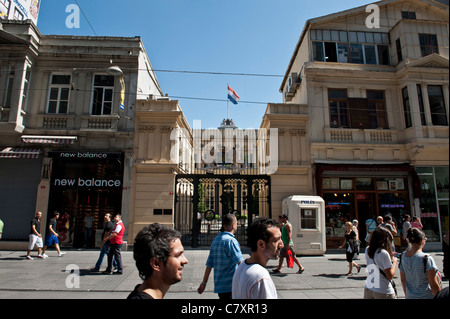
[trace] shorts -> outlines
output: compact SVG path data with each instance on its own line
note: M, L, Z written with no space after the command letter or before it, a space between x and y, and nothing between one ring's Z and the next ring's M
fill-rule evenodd
M287 249L286 248L288 247L283 247L285 248L281 249L280 253L280 257L281 257L285 258L286 256ZM289 249L291 250L293 256L295 256L295 253L293 245L289 245Z
M59 244L59 241L57 236L52 234L48 234L47 236L46 234L45 246L52 246L54 244Z
M39 248L42 248L43 246L42 238L36 235L32 234L30 234L29 237L29 241L28 250L32 250L33 249L35 245Z

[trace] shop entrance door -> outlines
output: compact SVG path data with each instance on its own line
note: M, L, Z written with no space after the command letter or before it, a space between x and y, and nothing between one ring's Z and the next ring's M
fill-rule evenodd
M365 224L367 219L376 219L374 212L374 207L372 199L372 194L368 193L364 194L357 194L357 218L359 225L358 230L359 228L359 238L361 242L361 247L365 247L366 228ZM365 195L363 196L358 196L359 195Z

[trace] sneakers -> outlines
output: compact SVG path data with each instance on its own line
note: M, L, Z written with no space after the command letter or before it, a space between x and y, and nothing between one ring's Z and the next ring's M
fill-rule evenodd
M38 255L37 258L44 259L48 258L49 257L48 255L44 253L45 254ZM60 257L61 257L67 253L65 252L61 252L57 255ZM31 260L32 260L34 259L30 256L26 256L26 259Z

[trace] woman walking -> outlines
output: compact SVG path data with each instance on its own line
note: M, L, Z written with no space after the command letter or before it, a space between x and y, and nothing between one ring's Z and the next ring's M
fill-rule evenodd
M357 244L356 246L357 236L353 228L353 224L351 222L347 222L345 225L346 230L344 243L339 247L339 249L343 248L345 245L346 249L346 259L349 264L349 271L344 275L352 275L352 270L354 265L357 269L358 274L359 273L361 268L361 266L357 265L353 260L355 254L357 250Z
M397 269L398 259L394 256L393 245L393 235L389 230L381 226L376 228L372 234L369 245L366 249L365 253L367 268L369 274L366 280L364 294L364 299L397 299L395 284L392 280Z
M438 269L432 257L423 253L423 248L425 245L427 239L424 232L418 228L413 228L408 229L407 236L409 244L408 248L402 256L399 269L402 284L406 299L432 299L441 289L438 276Z

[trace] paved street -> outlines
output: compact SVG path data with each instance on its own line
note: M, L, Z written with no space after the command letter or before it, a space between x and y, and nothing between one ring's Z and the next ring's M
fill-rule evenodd
M32 253L34 260L25 260L25 251L0 251L0 299L125 299L128 295L140 281L131 252L123 252L124 268L124 275L104 275L100 273L92 273L88 270L96 263L99 252L95 250L70 250L62 257L57 257L55 250L48 250L49 258L44 260L36 258L37 252ZM279 299L361 299L363 295L363 288L367 274L364 266L361 272L350 277L344 276L348 269L345 254L335 251L324 256L310 257L299 257L300 261L306 270L303 274L295 274L297 266L293 269L283 269L284 273L272 276L277 288ZM171 287L165 299L218 299L213 292L213 276L212 273L206 290L201 296L195 291L202 280L206 259L208 255L208 249L193 249L187 248L185 254L189 261L183 273L183 281ZM441 271L443 254L439 252L430 252ZM400 298L404 298L398 271L396 281ZM274 268L278 261L270 261L267 268ZM365 259L363 253L358 263L365 266ZM248 258L248 251L244 250L244 258ZM107 266L105 258L102 270ZM444 287L448 285L448 281L444 281Z

